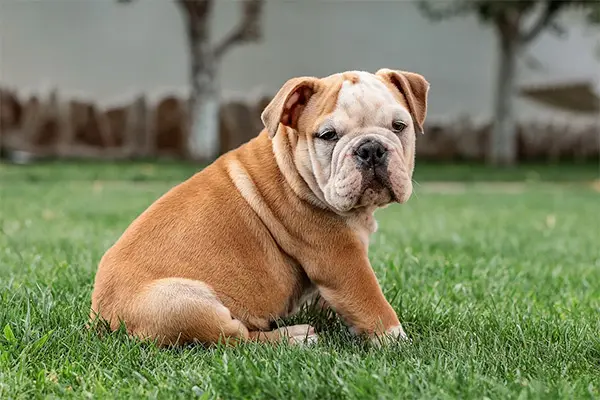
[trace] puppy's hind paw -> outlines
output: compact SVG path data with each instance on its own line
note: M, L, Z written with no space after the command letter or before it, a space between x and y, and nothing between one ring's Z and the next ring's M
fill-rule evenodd
M316 344L318 341L318 336L315 332L313 327L309 325L297 325L284 328L290 344L308 346Z

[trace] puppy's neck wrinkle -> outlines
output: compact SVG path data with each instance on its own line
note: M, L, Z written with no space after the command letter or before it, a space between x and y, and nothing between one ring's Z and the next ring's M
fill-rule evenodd
M326 202L322 190L316 185L312 185L298 172L293 159L293 149L290 140L291 140L285 129L282 129L279 134L272 140L272 151L279 170L284 180L288 187L299 199L323 210L335 212Z

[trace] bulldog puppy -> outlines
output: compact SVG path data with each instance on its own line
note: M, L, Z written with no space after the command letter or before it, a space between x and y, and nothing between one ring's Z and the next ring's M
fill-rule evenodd
M222 340L233 345L245 340L276 342L282 340L297 343L316 340L314 328L303 324L269 331L272 320L291 315L317 293L358 334L365 334L374 339L406 337L396 313L384 297L368 258L369 237L377 228L373 215L376 209L395 202L404 203L411 197L416 133L421 132L426 115L429 84L420 74L382 69L373 74L365 72L343 72L323 78L299 77L288 80L260 115L266 128L256 137L238 148L223 155L212 164L166 193L140 215L100 260L92 296L91 317L106 320L114 331L123 321L128 333L139 338L156 340L159 345L174 345L195 342L210 344Z

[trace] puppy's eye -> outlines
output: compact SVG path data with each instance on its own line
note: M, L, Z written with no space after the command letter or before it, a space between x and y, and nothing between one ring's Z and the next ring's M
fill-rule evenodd
M332 129L328 129L318 133L317 137L320 139L328 141L338 140L338 136L336 131Z
M405 128L406 130L407 124L402 121L397 120L392 123L392 129L397 133L403 132Z

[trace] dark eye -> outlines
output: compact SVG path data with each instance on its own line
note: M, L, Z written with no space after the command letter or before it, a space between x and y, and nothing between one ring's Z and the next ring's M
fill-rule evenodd
M402 132L407 126L407 124L402 121L395 121L392 123L392 127L395 132L398 133Z
M337 140L338 136L336 131L332 129L328 129L321 132L317 135L318 138L323 140L330 141Z

